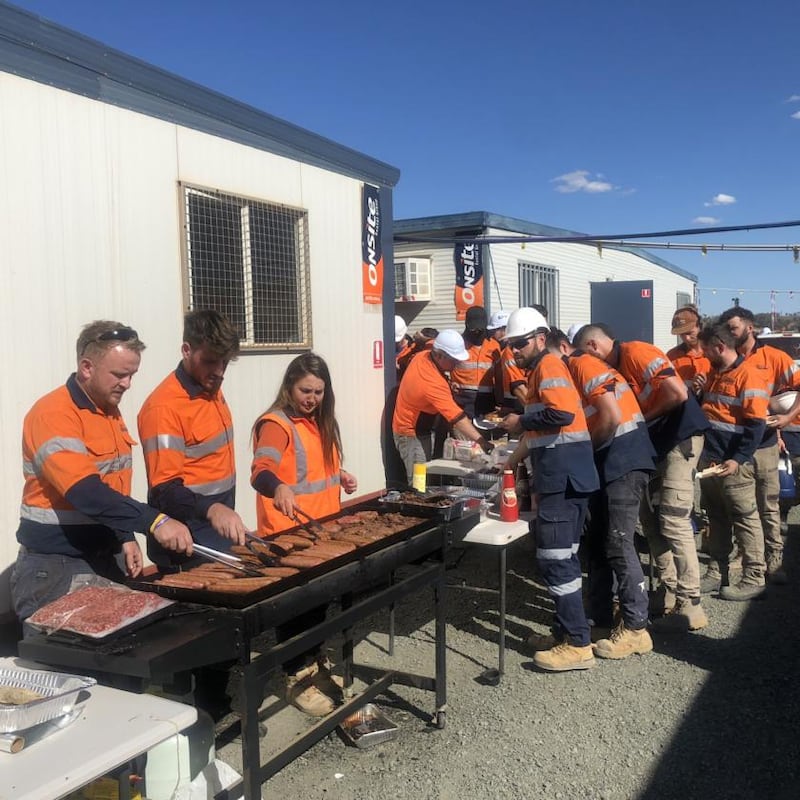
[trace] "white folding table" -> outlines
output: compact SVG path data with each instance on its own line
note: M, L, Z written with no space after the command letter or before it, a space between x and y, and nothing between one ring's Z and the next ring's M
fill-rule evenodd
M0 753L0 800L58 800L96 779L103 776L190 726L197 720L197 710L191 706L147 694L137 694L98 685L86 689L91 695L81 708L80 715L75 721L16 753ZM0 666L10 669L49 669L43 665L14 658L1 658Z
M529 522L536 517L534 512L521 512L519 521L511 522L505 522L499 519L499 515L490 513L488 518L480 522L467 533L462 544L498 548L499 566L498 588L499 596L499 646L498 673L500 677L504 674L506 618L506 592L507 550L510 545L524 536L529 532Z

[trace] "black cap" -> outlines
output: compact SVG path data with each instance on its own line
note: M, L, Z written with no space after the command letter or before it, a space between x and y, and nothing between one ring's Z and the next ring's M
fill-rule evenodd
M488 323L486 312L484 308L479 306L475 306L467 309L465 319L465 329L472 331L486 331Z

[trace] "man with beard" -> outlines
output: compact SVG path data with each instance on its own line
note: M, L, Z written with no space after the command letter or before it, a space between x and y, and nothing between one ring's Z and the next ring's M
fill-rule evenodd
M150 502L166 514L187 524L195 541L217 549L228 550L232 544L243 544L246 527L234 509L236 479L232 416L221 389L227 365L238 356L240 335L227 318L214 309L190 311L185 317L180 363L145 400L138 416L138 428L145 458ZM171 562L164 550L150 543L149 555L156 564L166 566Z
M720 577L720 597L727 600L745 601L758 596L764 590L764 539L757 502L753 458L765 429L768 393L758 370L736 352L737 338L724 322L704 329L699 336L702 347L713 367L703 398L702 409L711 423L699 465L703 469L716 465L718 471L702 480L701 489L710 524L709 548L713 564ZM743 571L740 582L730 585L729 562L732 547L731 530L742 555Z
M531 308L519 308L510 315L507 327L507 337L520 367L530 371L525 408L523 415L511 414L504 418L502 427L510 432L520 429L525 433L507 466L513 469L526 454L530 456L533 468L533 489L538 495L538 514L533 526L539 570L555 604L554 648L536 653L533 661L541 670L554 671L587 669L595 664L582 597L582 574L577 554L589 497L600 486L593 460L592 445L580 397L564 361L547 350L546 337L550 330L541 314Z
M783 542L780 529L779 486L779 449L777 430L785 428L800 411L800 394L797 401L787 413L770 416L762 439L754 455L754 461L757 502L764 532L767 580L776 584L787 583L787 576L783 566ZM786 389L800 389L800 372L791 357L779 349L759 343L754 332L755 320L752 311L735 305L720 315L719 322L726 325L731 333L736 337L736 350L760 376L771 397ZM709 564L709 572L704 588L711 588L720 581L717 572Z
M477 416L493 412L502 403L503 385L500 344L487 331L488 323L485 308L478 306L467 309L465 321L465 329L462 335L468 355L467 359L455 365L450 374L450 379L455 399L471 421Z

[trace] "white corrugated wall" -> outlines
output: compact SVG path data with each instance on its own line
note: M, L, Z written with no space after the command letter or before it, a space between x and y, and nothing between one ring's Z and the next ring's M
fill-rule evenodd
M595 246L567 243L509 243L491 245L491 255L484 271L484 304L490 311L516 309L519 304L518 263L526 262L557 269L559 277L559 308L550 318L566 331L572 323L590 322L590 283L607 281L653 280L654 343L665 350L674 346L678 340L669 333L672 314L676 307L679 292L694 296L694 284L691 280L633 253L606 248L600 254ZM411 330L426 326L463 328L463 323L456 321L453 291L455 276L452 246L395 245L395 258L413 255L432 258L433 299L428 303L398 304L398 313L407 315ZM486 235L509 235L509 231L490 229ZM613 330L613 320L605 320Z
M15 536L22 485L20 442L23 415L37 398L63 382L75 366L74 343L82 324L97 318L118 319L136 328L147 345L140 370L120 408L134 432L137 412L147 394L178 363L182 326L179 181L308 209L314 349L325 357L331 369L348 468L359 477L361 494L384 486L379 443L384 373L372 364L372 341L382 339L382 308L361 303L360 185L359 181L0 72L0 272L3 294L0 330L7 384L0 397L0 518L6 534L0 540L0 613L9 609L8 578L16 552ZM255 496L248 482L250 461L249 430L256 417L273 399L291 355L244 354L228 370L224 389L234 416L237 440L238 509L248 524L255 524ZM145 499L145 470L137 447L134 465L134 497Z

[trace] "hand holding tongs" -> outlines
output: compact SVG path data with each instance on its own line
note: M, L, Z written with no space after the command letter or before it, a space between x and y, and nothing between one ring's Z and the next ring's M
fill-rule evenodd
M294 514L294 519L298 524L304 530L314 539L328 540L331 538L329 533L325 530L321 523L300 508L295 505ZM299 517L305 518L306 522L302 522Z
M193 548L196 553L208 559L232 568L253 577L263 577L262 573L257 569L249 566L236 556L218 551L206 546L200 544L194 543Z

